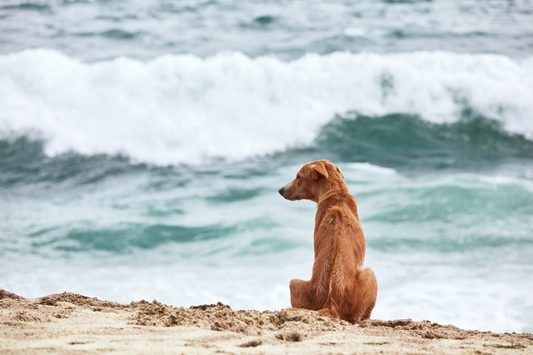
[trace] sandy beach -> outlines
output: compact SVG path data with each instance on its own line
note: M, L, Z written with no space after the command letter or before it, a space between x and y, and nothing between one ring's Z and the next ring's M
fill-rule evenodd
M409 319L393 320L369 320L353 325L341 320L328 318L311 311L294 312L276 311L233 310L224 304L193 306L189 308L168 306L158 302L139 301L125 305L67 292L34 299L28 299L0 289L0 354L74 354L99 354L109 352L116 354L277 354L283 353L294 354L533 354L533 333L509 333L501 334L460 329L451 325L442 325L428 321L416 322Z

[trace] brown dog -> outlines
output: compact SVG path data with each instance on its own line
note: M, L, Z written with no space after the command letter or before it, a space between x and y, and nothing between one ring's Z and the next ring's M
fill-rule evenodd
M352 323L369 318L375 305L377 294L377 280L372 269L363 267L366 247L365 240L359 218L355 199L349 192L343 176L338 167L326 160L322 160L308 163L301 168L295 179L280 189L279 193L285 198L292 201L305 199L317 202L317 213L315 218L314 241L314 251L315 257L311 280L307 281L296 279L290 281L291 307L316 311L327 316L340 318Z

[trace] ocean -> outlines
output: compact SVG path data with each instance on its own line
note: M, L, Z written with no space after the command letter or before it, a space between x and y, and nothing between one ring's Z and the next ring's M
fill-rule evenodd
M533 332L533 5L530 1L476 0L409 0L357 1L211 0L205 1L79 0L5 1L0 6L0 287L29 298L67 291L124 303L144 299L180 306L222 302L236 309L281 309L290 306L288 283L293 278L310 279L313 258L313 230L316 205L309 201L287 202L277 190L293 179L303 163L326 158L340 167L351 192L356 197L367 246L365 265L374 268L379 284L378 299L372 318L427 320L472 329L502 332Z

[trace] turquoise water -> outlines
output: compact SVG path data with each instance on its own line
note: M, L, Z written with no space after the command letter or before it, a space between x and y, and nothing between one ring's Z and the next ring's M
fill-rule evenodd
M417 2L252 2L244 4L227 1L202 2L76 1L8 2L0 8L0 236L0 287L29 298L66 291L122 302L144 299L185 306L222 301L238 309L279 309L289 306L288 282L293 278L309 279L313 260L312 237L315 207L310 201L288 202L277 193L308 160L329 159L340 167L352 194L356 196L367 243L366 265L374 268L380 286L374 318L409 318L449 323L465 328L498 331L533 331L533 88L531 5L525 2L465 2L458 5L436 0Z

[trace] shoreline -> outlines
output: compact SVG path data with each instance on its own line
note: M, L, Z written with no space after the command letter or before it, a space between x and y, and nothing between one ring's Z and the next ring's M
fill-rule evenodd
M115 354L144 354L148 353L179 354L321 354L325 353L370 354L533 354L533 333L499 333L464 330L451 325L442 325L428 321L415 322L409 319L383 321L372 319L353 325L342 320L329 318L312 311L299 311L295 312L277 311L233 310L224 304L192 306L188 308L168 306L156 301L150 302L145 301L133 302L127 305L67 292L33 299L28 299L0 289L0 354L71 354L75 353L96 354L111 352Z

